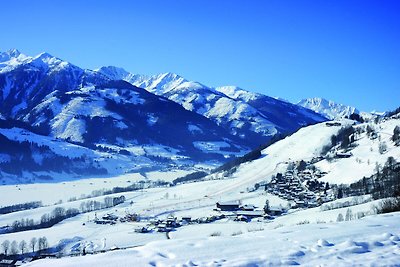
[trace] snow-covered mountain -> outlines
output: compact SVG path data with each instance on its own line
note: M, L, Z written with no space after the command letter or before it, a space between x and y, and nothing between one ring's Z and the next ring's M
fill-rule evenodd
M316 98L310 98L304 99L297 103L299 105L312 110L332 120L347 117L354 113L359 114L359 111L354 107L348 106L341 104L336 103L322 98L314 97Z
M0 117L7 125L6 129L17 128L14 132L36 137L16 141L8 135L3 136L22 150L27 149L14 142L32 142L39 146L48 138L54 138L61 142L71 143L91 150L91 156L85 159L88 165L109 173L130 171L144 167L179 165L191 165L202 162L220 164L232 157L241 155L266 142L274 135L280 133L291 133L304 126L326 120L326 118L306 108L260 94L256 94L233 86L213 88L198 82L190 81L174 73L167 73L151 76L137 75L116 67L103 67L94 71L81 68L47 53L42 53L36 56L27 56L14 49L0 54ZM2 165L26 166L18 163L22 156L30 153L26 152L6 155ZM43 161L28 156L27 162L31 162L30 172L44 170ZM112 163L103 164L98 152L110 153L105 157L118 157L113 163L120 167L111 167ZM46 153L48 159L56 156L53 152ZM66 162L74 157L59 159ZM131 164L120 163L131 160Z
M234 135L203 116L185 109L181 105L121 80L112 80L100 73L82 69L74 65L45 53L33 57L25 56L17 51L11 51L1 54L0 77L0 113L5 124L2 134L2 142L10 143L15 149L3 149L2 166L18 166L17 175L25 171L45 171L46 160L34 158L34 151L23 142L34 143L34 147L46 146L46 152L42 156L49 160L56 155L65 157L63 161L71 160L71 165L75 164L74 149L67 155L53 152L52 147L47 141L52 139L73 144L85 148L89 159L79 158L79 164L86 161L89 167L96 166L107 173L124 172L142 168L164 168L174 165L191 165L205 161L224 162L230 157L243 154L250 149L249 142ZM112 164L101 165L105 157L118 159ZM59 167L60 172L75 168L66 168ZM23 136L16 141L14 134ZM67 151L69 146L65 144Z
M189 81L179 75L172 73L167 73L151 76L136 75L116 67L108 66L96 70L111 79L122 79L136 86L144 88L148 91L167 98L181 105L188 110L193 111L210 119L227 130L232 134L248 141L252 147L262 144L272 136L278 133L285 133L292 132L303 126L326 120L324 117L310 110L296 105L263 95L254 93L232 86L213 88L197 82Z

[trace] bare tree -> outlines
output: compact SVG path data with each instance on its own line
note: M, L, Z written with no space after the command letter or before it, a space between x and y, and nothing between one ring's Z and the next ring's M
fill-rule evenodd
M48 248L48 242L46 237L42 237L38 239L38 249L40 250L44 250Z
M65 216L65 209L62 207L59 207L55 208L52 212L51 217L55 219L60 219Z
M18 248L18 244L15 240L11 242L10 254L15 255L17 255L19 251Z
M35 248L37 243L37 239L38 238L34 237L30 240L30 247L32 248L32 252L35 252Z
M3 249L5 255L7 256L8 251L10 247L10 242L8 240L4 240L1 245Z
M21 254L25 254L24 253L27 247L27 244L25 240L22 240L19 244L19 248L21 252Z

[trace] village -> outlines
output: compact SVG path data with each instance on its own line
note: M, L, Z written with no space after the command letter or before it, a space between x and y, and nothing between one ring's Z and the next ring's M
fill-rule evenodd
M117 223L126 223L131 222L140 223L144 223L146 224L135 229L135 232L140 233L146 233L161 232L168 233L175 230L177 228L191 224L205 224L214 222L220 220L225 219L234 221L249 222L253 219L257 218L259 220L271 220L287 211L281 207L271 207L267 204L263 207L259 208L251 204L242 205L242 201L236 200L235 201L219 202L215 203L215 207L211 211L215 214L204 217L195 218L188 216L177 217L170 213L166 218L161 219L156 217L155 218L143 217L136 213L129 213L124 216L118 217L117 215L110 213L105 214L100 217L96 214L95 218L92 222L96 224L105 225L114 225Z
M215 207L211 210L215 213L206 217L193 218L189 216L176 217L171 212L166 218L150 217L143 217L139 214L135 213L129 213L124 216L119 217L113 214L105 214L99 218L96 216L93 222L97 224L104 224L113 225L118 222L122 223L131 222L140 222L145 224L135 229L135 232L140 233L165 232L166 233L173 231L177 228L191 224L204 224L213 222L224 219L243 222L249 222L254 219L261 221L266 221L271 220L286 213L290 209L298 209L313 208L335 199L335 196L328 183L318 181L318 179L327 174L315 168L314 163L320 161L322 158L314 158L307 162L303 160L296 162L287 162L288 167L284 173L278 173L272 176L270 182L262 182L256 185L254 190L260 190L264 189L267 194L271 194L288 201L289 205L287 207L277 206L270 206L267 200L264 206L260 207L250 204L244 204L239 200L216 202Z
M292 209L299 208L311 208L319 206L326 202L334 200L335 196L331 191L328 183L320 182L316 180L327 174L316 169L313 163L319 161L321 158L313 158L309 163L302 160L296 163L290 162L285 173L278 173L273 176L270 183L265 184L265 190L270 193L284 199L290 201Z

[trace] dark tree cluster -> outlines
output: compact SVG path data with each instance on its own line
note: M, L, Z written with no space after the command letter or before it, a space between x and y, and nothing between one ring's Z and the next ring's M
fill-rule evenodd
M208 175L208 173L201 171L197 172L196 172L185 175L185 176L174 179L172 183L175 185L181 183L185 182L196 181L201 179Z
M316 179L312 180L308 180L306 183L307 187L310 191L316 192L329 190L330 188L329 183L324 183L326 182L319 181Z
M3 207L0 208L0 214L6 214L30 209L34 209L40 207L42 207L42 202L40 201L33 201L35 202L30 202L19 204L12 205Z
M347 149L354 145L356 131L354 127L350 126L349 127L345 127L341 128L337 134L331 136L331 138L330 143L322 148L322 154L325 154L329 152L333 147L338 146L342 149Z
M349 186L340 185L337 190L339 195L344 196L355 196L359 195L372 194L374 199L378 199L390 197L395 197L400 196L400 163L396 161L393 157L389 157L386 163L382 168L378 168L377 173L370 177L365 177L358 181L349 185Z
M107 173L106 169L102 168L94 164L93 160L84 156L72 158L56 154L51 150L49 146L43 145L28 141L22 141L22 142L10 140L0 133L0 152L10 156L9 160L0 163L0 169L5 172L16 175L21 175L23 171L51 171L58 172L63 171L68 173L91 174L105 174ZM40 155L41 160L34 159L34 155Z
M396 146L400 146L400 127L398 126L396 126L393 131L392 141L394 142Z
M349 117L349 119L357 121L357 122L364 123L364 119L358 114L356 113L352 113Z

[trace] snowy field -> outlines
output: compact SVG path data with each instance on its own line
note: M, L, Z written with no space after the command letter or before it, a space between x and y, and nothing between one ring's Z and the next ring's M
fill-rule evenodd
M367 217L361 220L337 223L297 225L293 226L249 232L232 236L219 236L203 238L198 238L190 236L175 239L151 242L141 247L95 255L89 255L82 257L70 257L52 260L48 259L36 261L25 266L100 266L129 266L283 266L294 265L317 266L400 266L400 230L399 226L400 212L390 214Z

